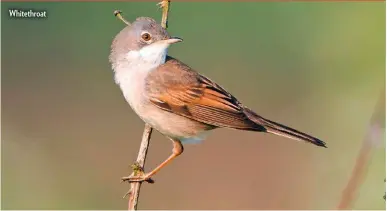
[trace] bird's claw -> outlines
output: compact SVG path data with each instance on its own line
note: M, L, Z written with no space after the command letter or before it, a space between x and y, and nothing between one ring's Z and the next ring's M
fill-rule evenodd
M125 182L126 181L130 183L137 182L143 182L145 181L149 183L154 183L154 180L152 179L148 176L142 172L140 176L135 176L133 172L130 176L124 177L121 178L121 182ZM131 189L127 191L123 197L124 198L132 194L132 189Z
M149 178L145 175L144 174L141 176L134 176L133 174L127 177L123 177L121 180L121 182L128 181L129 183L136 182L143 182L145 181L149 183L154 183L154 180L150 178ZM123 198L127 198L126 197L131 195L132 193L132 189L128 190L124 195Z
M145 181L149 183L154 183L154 180L150 178L147 174L143 174L135 176L133 173L132 175L125 177L121 178L121 181L124 182L126 181L130 183L135 182L143 182Z
M135 182L143 182L145 181L149 183L154 183L153 179L151 179L149 175L145 173L143 169L139 163L135 162L135 163L131 165L133 172L130 176L124 177L121 178L121 182L125 182L126 181L130 183Z

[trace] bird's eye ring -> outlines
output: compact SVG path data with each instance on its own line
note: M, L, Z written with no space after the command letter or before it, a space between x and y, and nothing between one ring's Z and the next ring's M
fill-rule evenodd
M146 32L141 35L141 36L144 41L148 41L151 40L151 35L148 33Z

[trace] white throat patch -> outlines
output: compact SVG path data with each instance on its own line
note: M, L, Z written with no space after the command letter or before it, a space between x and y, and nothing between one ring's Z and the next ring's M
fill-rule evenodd
M140 62L145 63L151 66L155 66L155 67L164 63L165 63L166 57L167 55L168 45L164 44L158 44L156 43L145 47L138 51L132 51L128 52L127 57L128 60L132 63L136 63Z
M159 65L164 64L166 60L167 52L169 45L161 43L155 43L145 47L138 51L132 50L125 55L126 61L118 65L114 65L115 77L116 84L120 84L120 86L133 86L132 88L136 87L135 83L136 84L144 81L148 73L156 69Z

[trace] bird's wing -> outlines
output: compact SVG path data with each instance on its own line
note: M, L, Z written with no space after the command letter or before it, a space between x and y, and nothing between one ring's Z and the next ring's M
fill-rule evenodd
M244 108L239 101L228 92L218 85L206 77L201 75L183 63L171 57L167 57L166 63L160 66L149 74L146 80L147 81L146 90L150 101L159 108L200 122L219 127L227 127L239 129L263 131L265 130L262 126L255 123L248 118L244 112Z

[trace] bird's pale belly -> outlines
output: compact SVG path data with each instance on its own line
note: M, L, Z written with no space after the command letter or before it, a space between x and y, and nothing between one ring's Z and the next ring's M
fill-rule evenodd
M152 104L148 99L144 90L145 83L141 80L131 80L131 83L126 83L122 81L120 85L126 100L130 105L134 111L142 120L150 125L164 135L181 140L183 142L195 142L200 141L205 138L205 132L214 128L206 124L183 117L161 109Z
M164 135L182 140L185 139L200 139L204 138L203 133L208 130L213 128L211 126L174 114L160 109L151 104L147 104L144 108L148 115L140 115L141 112L137 113L143 120L149 124L154 128Z

